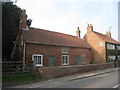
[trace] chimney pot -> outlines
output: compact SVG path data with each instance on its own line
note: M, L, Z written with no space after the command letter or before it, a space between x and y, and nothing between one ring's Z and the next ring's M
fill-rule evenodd
M80 32L79 27L77 27L76 34L77 37L80 38Z
M92 32L93 31L93 27L91 23L89 27L89 25L88 23L87 32Z
M89 24L88 25L89 27Z
M110 31L108 32L107 30L106 35L109 37L111 37L111 32Z

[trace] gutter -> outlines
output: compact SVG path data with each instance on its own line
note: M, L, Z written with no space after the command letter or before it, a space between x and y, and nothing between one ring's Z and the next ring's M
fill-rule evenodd
M45 44L37 42L26 42L26 44L32 44L41 45L52 46L65 47L78 48L82 49L86 49L91 50L91 48L89 47L81 47L73 46L69 46L65 45L67 46L61 45L49 44Z

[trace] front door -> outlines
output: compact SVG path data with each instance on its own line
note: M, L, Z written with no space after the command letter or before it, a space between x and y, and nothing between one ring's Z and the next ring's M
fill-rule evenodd
M79 56L75 56L74 59L74 64L77 65L79 64Z
M55 66L55 57L53 56L49 56L48 61L48 66L51 66L49 67L54 66Z

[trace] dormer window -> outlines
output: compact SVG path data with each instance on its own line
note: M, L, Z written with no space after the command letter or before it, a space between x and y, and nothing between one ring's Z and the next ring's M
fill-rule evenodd
M69 47L62 47L62 53L69 53Z

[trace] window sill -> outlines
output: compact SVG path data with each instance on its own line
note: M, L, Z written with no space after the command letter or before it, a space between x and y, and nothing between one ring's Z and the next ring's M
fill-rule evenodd
M36 65L36 67L39 67L44 65Z
M108 49L107 47L107 50L117 50L115 49Z
M62 64L62 66L66 66L70 64Z

